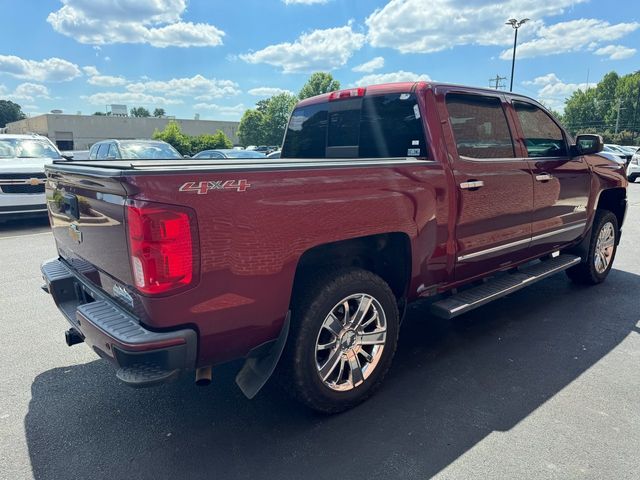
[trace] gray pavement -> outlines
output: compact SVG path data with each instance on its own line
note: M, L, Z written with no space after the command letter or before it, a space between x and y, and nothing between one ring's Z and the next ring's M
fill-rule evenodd
M574 286L561 274L450 322L428 317L425 304L412 305L402 329L399 350L385 384L375 397L352 411L336 416L319 416L291 401L270 383L253 401L246 400L232 382L238 364L214 369L214 384L198 389L189 378L156 389L132 390L117 383L112 367L83 345L67 348L62 337L67 324L40 286L39 263L55 255L53 240L44 222L31 221L0 225L0 413L0 479L127 478L290 479L412 479L439 478L446 479L637 479L640 451L640 261L636 251L640 237L640 185L630 185L631 205L614 269L605 284L590 288Z

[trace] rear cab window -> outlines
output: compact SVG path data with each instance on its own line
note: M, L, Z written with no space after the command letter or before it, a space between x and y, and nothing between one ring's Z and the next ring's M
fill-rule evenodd
M427 148L422 121L415 93L406 92L342 99L299 107L292 113L285 137L282 158L386 158L427 157Z

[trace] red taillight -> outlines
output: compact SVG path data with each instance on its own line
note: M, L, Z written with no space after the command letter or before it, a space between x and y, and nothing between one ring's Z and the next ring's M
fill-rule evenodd
M340 99L356 97L361 97L365 95L365 91L366 89L362 87L350 89L331 92L329 96L329 101L332 101Z
M186 286L192 283L197 273L197 255L192 227L191 215L188 210L172 206L139 202L127 207L127 221L129 240L129 251L134 284L139 291L146 294L158 294Z

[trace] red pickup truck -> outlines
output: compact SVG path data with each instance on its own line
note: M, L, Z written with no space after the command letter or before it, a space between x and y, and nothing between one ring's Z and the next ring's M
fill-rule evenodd
M101 161L61 161L47 167L46 198L59 257L42 265L46 289L72 326L65 334L68 345L84 341L99 355L115 363L119 379L132 386L147 386L169 381L184 371L193 371L199 384L211 380L211 367L235 359L246 359L236 379L243 392L251 398L274 373L297 397L315 410L335 412L349 408L369 397L380 384L394 357L401 318L409 301L432 296L431 313L449 319L563 270L571 280L592 285L604 281L612 266L626 210L626 179L622 166L599 155L603 141L596 135L579 135L575 141L543 106L531 99L511 93L427 82L380 85L339 91L300 101L290 117L280 159Z

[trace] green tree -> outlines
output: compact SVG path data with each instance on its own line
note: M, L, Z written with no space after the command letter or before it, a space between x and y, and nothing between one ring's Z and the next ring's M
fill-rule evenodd
M20 105L8 100L0 100L0 128L5 127L7 123L9 123L27 118L22 111Z
M280 146L282 143L286 127L289 117L297 102L297 98L294 96L285 92L274 96L269 99L264 116L264 143L268 145L276 145Z
M150 111L143 107L132 107L130 111L130 115L133 117L149 117L151 116Z
M100 111L97 111L93 113L93 116L103 116L107 115L105 113Z
M189 137L182 133L180 126L176 121L169 121L162 131L156 130L152 136L153 139L165 141L170 144L183 155L188 155L192 154L191 147L191 141Z
M163 108L155 108L153 114L153 116L158 118L163 117L167 114Z
M205 134L196 136L190 138L191 144L191 154L195 154L204 150L215 149L227 149L232 148L233 145L230 139L219 129L215 134Z
M330 73L322 72L315 72L310 77L298 94L298 98L302 100L303 99L340 89L340 82L334 78Z
M265 114L258 109L249 109L244 112L238 128L238 135L240 142L243 146L254 145L260 145L265 143L264 126L265 128Z

